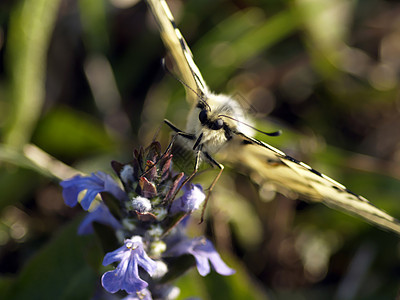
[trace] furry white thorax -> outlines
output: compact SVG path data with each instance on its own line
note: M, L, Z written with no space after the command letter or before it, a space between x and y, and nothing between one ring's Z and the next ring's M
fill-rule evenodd
M240 104L234 99L228 96L222 94L218 95L209 93L205 101L210 109L208 112L208 118L212 121L221 118L226 125L233 131L237 132L241 132L249 136L253 136L253 130L244 124L252 125L250 121L246 119L244 111ZM187 133L194 134L198 138L203 132L203 137L201 143L203 147L203 151L211 155L219 152L229 144L229 143L225 135L225 130L222 128L218 130L213 130L202 124L199 119L199 114L202 109L194 105L188 115L186 130ZM236 120L233 120L220 115L226 115Z

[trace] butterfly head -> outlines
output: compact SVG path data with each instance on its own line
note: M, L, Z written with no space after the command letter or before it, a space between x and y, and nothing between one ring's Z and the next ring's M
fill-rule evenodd
M223 125L227 126L224 122L220 116L215 116L211 110L210 106L206 106L202 103L204 102L199 102L197 106L200 110L198 117L198 118L200 122L203 127L206 127L211 130L219 130L221 129L225 126Z
M201 136L201 140L197 145L201 145L209 154L216 152L225 145L225 143L233 138L236 132L248 131L248 128L242 128L245 121L242 107L232 98L224 95L220 95L208 94L207 96L199 100L189 113L187 127L187 132L194 134L197 138Z

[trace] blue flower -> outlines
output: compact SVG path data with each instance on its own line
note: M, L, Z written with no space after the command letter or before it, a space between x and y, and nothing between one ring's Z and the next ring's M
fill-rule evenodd
M101 223L106 225L110 225L110 226L115 229L119 229L123 227L122 226L114 217L110 212L107 206L102 203L100 203L100 205L86 216L80 225L78 229L78 234L81 235L90 234L94 231L92 222L96 222Z
M120 290L125 290L126 292L131 294L136 293L144 289L148 286L148 283L144 281L139 277L138 266L140 266L148 273L152 276L156 270L156 262L149 258L143 248L142 238L139 236L135 236L130 239L125 240L125 244L117 250L106 254L103 261L103 265L105 266L117 261L121 261L120 262L115 270L106 272L102 277L102 285L109 293L114 293Z
M82 176L78 175L73 177L73 178L62 181L60 184L63 188L63 196L66 204L71 207L75 206L78 202L78 196L81 191L86 190L87 191L84 197L81 201L81 205L84 210L88 210L92 202L95 198L98 193L102 192L106 192L110 193L119 200L123 200L127 199L127 195L112 178L111 176L102 172L98 172L96 173L92 173L91 176Z
M205 195L200 184L192 184L188 185L185 185L184 190L184 195L179 198L173 201L171 208L171 213L174 214L179 212L190 213L198 209L201 204L205 199Z
M231 269L224 263L212 244L209 240L203 237L199 237L191 240L184 240L173 246L164 255L173 256L178 256L186 254L190 254L194 256L199 274L203 276L207 275L210 271L210 263L217 273L225 276L234 274L235 270Z

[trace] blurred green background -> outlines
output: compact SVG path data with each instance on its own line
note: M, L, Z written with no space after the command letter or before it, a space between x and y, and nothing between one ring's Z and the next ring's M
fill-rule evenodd
M163 71L160 61L166 54L156 26L145 3L126 0L1 0L0 6L0 295L10 299L92 299L99 287L102 255L95 237L76 237L76 227L83 212L64 206L58 182L79 172L110 171L110 160L129 161L133 148L150 143L155 135L166 147L170 130L161 122L165 117L184 129L188 109L182 85ZM234 95L256 119L258 128L265 131L284 130L281 137L258 137L334 178L395 216L400 217L400 100L399 96L400 68L400 4L396 1L370 0L234 0L168 1L182 32L193 51L195 60L212 90ZM207 210L207 221L198 226L196 217L191 230L209 235L226 261L239 271L237 275L225 278L214 274L202 279L195 271L180 279L181 297L197 296L208 299L394 299L399 292L400 250L397 236L377 229L362 221L322 206L291 200L272 194L268 186L260 187L228 166L216 188ZM214 172L199 176L200 181Z

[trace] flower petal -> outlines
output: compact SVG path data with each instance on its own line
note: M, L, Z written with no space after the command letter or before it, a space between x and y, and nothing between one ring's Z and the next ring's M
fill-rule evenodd
M205 195L200 184L187 184L184 188L184 195L174 201L173 202L171 208L171 213L174 214L179 212L190 213L199 208L202 203L205 199Z
M222 275L232 275L235 271L227 266L223 261L215 249L211 242L207 239L203 237L199 237L191 240L184 240L173 246L165 252L165 255L170 256L179 256L185 254L189 254L193 255L196 261L196 266L198 270L200 275L205 276L210 272L210 261L212 266L216 272Z
M198 271L201 276L205 276L210 273L210 265L208 260L209 259L205 257L200 255L197 255L196 252L192 252L194 253L191 253L194 257L196 261L196 266Z
M235 273L235 270L231 268L228 267L217 252L213 253L208 257L208 258L211 263L212 267L216 270L215 271L221 275L227 276L231 275Z
M65 201L67 205L73 207L78 203L78 196L81 191L85 190L87 191L84 197L81 202L82 209L88 210L92 202L95 198L98 193L102 192L106 192L110 193L118 199L121 200L127 200L127 195L112 178L111 176L102 172L96 172L98 173L93 173L89 176L82 176L78 175L63 181L59 184L63 187L63 196Z
M137 263L148 273L152 276L155 272L157 268L157 266L156 262L151 259L142 248L141 253L137 255L136 260L137 258Z
M121 261L129 257L129 253L127 253L126 249L128 248L124 245L119 248L113 251L106 254L103 260L103 266L106 266L114 262Z
M220 256L215 249L211 242L207 238L205 241L198 244L194 247L194 251L196 254L196 256L202 256L207 257L207 258L211 263L216 272L220 274L225 276L234 274L235 270L232 269L227 266L223 261ZM199 269L199 273L201 274L200 271Z
M116 229L120 229L122 226L118 221L110 212L107 206L102 203L97 207L97 208L88 214L87 215L84 219L80 225L78 229L78 234L81 235L89 234L93 233L94 229L93 228L93 222L96 222L111 226L112 228Z
M62 194L66 204L70 207L73 207L77 205L78 201L77 202L78 196L81 190L77 187L76 186L66 187L62 184L66 181L64 181L60 183L64 188Z
M83 209L87 211L89 208L92 202L95 198L97 194L101 191L100 189L96 189L90 190L88 189L84 197L81 201L80 203Z
M156 262L149 258L143 248L142 238L139 235L126 240L124 246L112 252L106 254L103 261L103 265L107 265L116 261L120 261L120 262L115 270L106 272L102 277L102 285L109 292L114 293L120 290L124 290L128 293L135 293L142 290L148 286L147 282L146 282L139 277L138 267L139 265L145 269L150 275L154 273L156 269Z
M128 293L135 293L138 291L142 290L149 285L139 277L137 264L135 260L130 259L121 262L118 266L116 270L106 272L102 277L102 284L105 289L109 292L114 293L120 290L124 290Z

